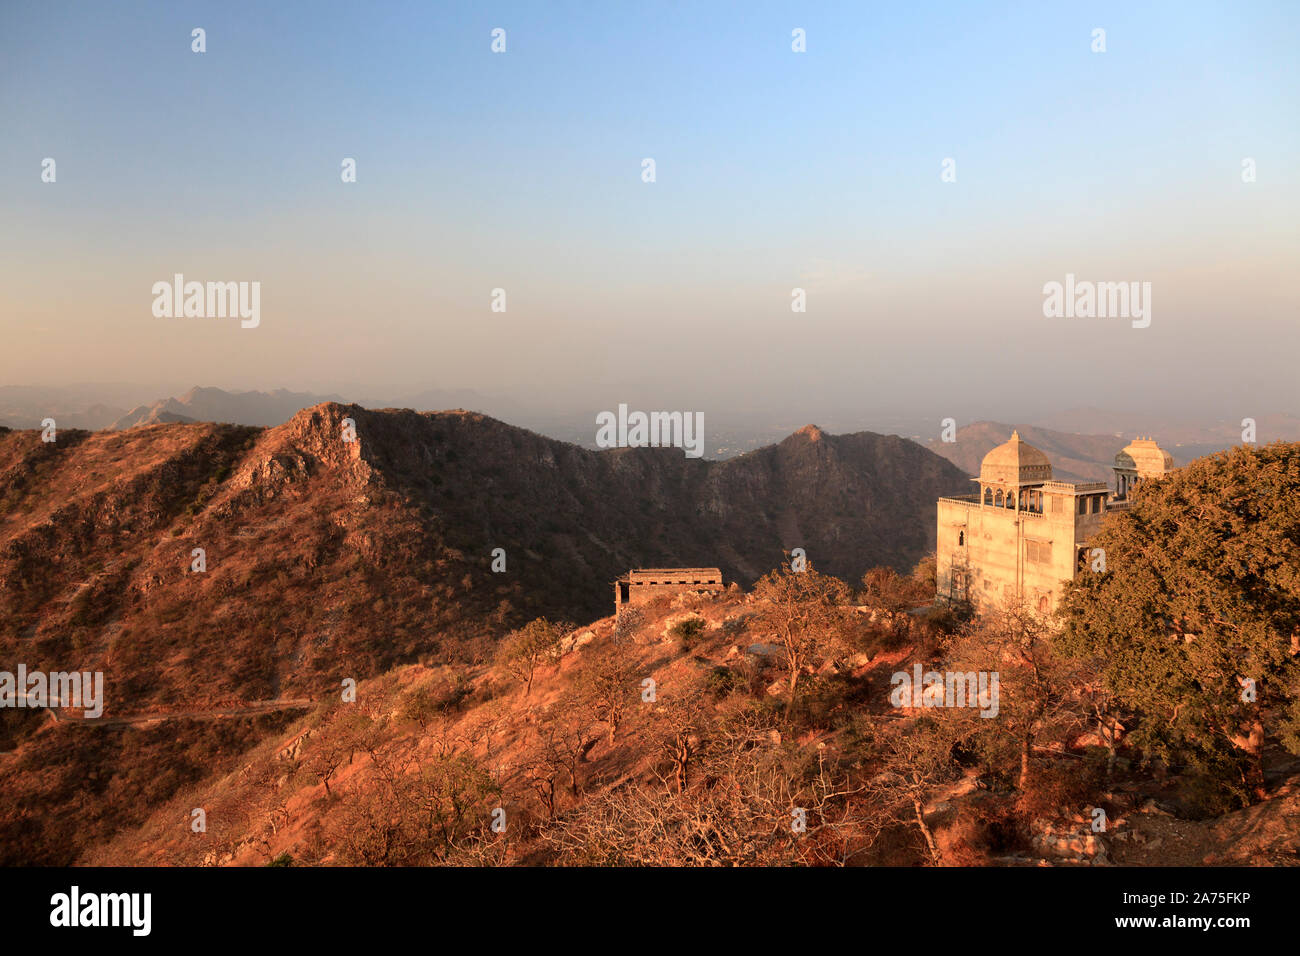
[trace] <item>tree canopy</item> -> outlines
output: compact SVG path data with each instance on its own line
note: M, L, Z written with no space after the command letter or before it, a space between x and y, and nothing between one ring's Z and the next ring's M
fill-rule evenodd
M1260 787L1260 748L1266 737L1277 737L1291 752L1300 753L1300 444L1277 443L1261 448L1241 447L1199 460L1161 480L1142 484L1127 511L1111 515L1090 546L1104 550L1104 571L1087 571L1068 588L1060 609L1064 625L1059 644L1067 652L1096 659L1111 698L1135 720L1134 741L1156 758L1189 764L1221 777L1226 769L1241 782L1232 786L1243 798Z

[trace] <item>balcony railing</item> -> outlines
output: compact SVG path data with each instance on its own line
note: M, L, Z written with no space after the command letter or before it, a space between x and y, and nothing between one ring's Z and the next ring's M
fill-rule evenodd
M981 506L981 497L977 493L972 495L950 496L941 496L939 501L948 501L969 506ZM1002 511L1013 514L1025 515L1039 518L1044 517L1042 511L1032 511L1022 508L1018 511L1013 508L1008 508L1003 505L989 503L982 506L991 510Z

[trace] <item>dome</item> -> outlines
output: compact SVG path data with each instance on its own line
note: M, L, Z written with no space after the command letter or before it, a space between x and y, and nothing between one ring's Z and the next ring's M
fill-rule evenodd
M988 484L1019 484L1036 483L1052 480L1052 471L1050 461L1045 453L1020 439L1017 431L1013 431L1011 439L993 449L982 460L979 481Z
M1115 456L1115 469L1136 472L1139 477L1157 477L1174 470L1174 460L1172 455L1160 448L1154 440L1137 438Z

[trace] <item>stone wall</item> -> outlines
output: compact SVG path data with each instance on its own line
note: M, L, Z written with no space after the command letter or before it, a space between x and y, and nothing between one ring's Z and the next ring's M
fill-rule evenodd
M978 607L1012 602L1019 592L1031 607L1046 612L1055 608L1065 582L1074 577L1079 551L1100 526L1105 512L1078 514L1076 493L1060 488L1045 487L1043 513L1018 511L954 499L939 499L937 511L936 570L938 600L966 599Z

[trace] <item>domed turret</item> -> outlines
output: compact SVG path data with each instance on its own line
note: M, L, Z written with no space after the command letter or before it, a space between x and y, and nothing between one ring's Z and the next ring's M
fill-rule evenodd
M1115 455L1114 469L1116 476L1117 498L1125 498L1131 490L1143 481L1154 478L1162 478L1174 469L1174 460L1172 455L1160 448L1154 440L1149 438L1137 438Z
M1135 471L1140 478L1161 477L1174 469L1174 457L1159 447L1155 440L1137 438L1116 455L1114 468Z
M1016 430L1009 440L991 450L982 460L979 479L980 499L982 504L1041 513L1043 503L1042 484L1052 480L1052 469L1049 459L1043 452L1020 439Z
M982 461L979 480L982 485L1004 485L1015 486L1041 483L1052 479L1051 463L1045 453L1022 440L1016 430L1009 440L991 450Z

